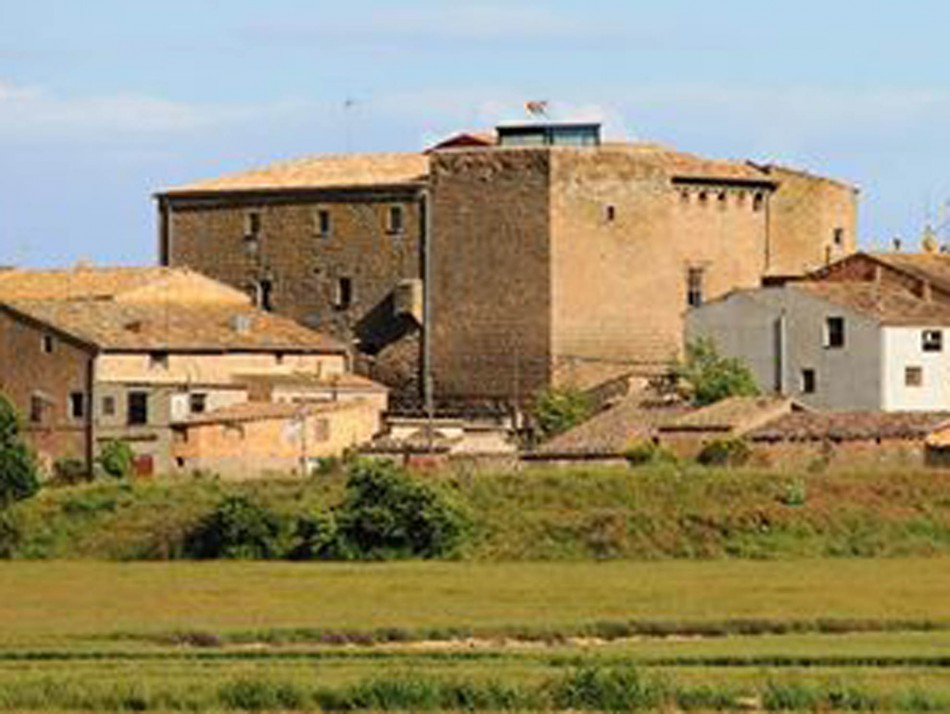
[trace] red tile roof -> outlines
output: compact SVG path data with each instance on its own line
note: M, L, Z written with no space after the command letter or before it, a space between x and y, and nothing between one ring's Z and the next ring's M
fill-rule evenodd
M906 290L892 286L868 281L804 281L789 283L789 288L802 291L833 303L850 309L879 321L886 325L904 326L950 325L950 307L940 303L928 301L917 297Z
M237 191L273 191L303 189L370 187L381 185L413 185L425 180L428 170L428 158L420 153L369 153L371 154L323 155L278 162L262 167L167 189L159 193L172 196Z
M304 327L290 319L245 306L207 304L155 303L145 304L102 301L23 300L6 302L7 308L108 351L268 351L344 353L346 349L343 344L327 336Z

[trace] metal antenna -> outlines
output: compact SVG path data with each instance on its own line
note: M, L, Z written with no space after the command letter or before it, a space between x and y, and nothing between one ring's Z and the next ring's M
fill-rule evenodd
M357 106L357 102L353 97L349 97L344 100L343 106L345 141L345 149L346 153L350 153L352 150L352 133L351 118L352 110Z

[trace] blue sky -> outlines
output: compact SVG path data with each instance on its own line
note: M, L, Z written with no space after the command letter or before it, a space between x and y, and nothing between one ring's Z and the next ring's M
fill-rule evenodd
M776 161L849 180L862 188L861 246L884 246L894 235L914 243L929 215L935 221L941 204L950 198L950 43L945 41L950 5L926 0L825 2L577 0L484 2L243 0L0 0L0 264L147 263L156 259L152 191L167 186L288 157L323 152L421 149L429 140L457 129L491 127L496 121L518 117L525 99L548 99L556 118L601 118L612 135L658 141L711 156Z

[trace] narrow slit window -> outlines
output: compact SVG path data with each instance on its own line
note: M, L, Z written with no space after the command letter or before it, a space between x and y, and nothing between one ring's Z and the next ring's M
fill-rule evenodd
M334 306L338 309L343 310L349 308L353 301L353 283L351 278L347 277L342 277L337 281L334 299Z
M702 305L704 297L703 294L704 269L700 267L690 267L687 272L687 305L690 307L697 307Z
M330 211L326 209L317 209L314 213L314 230L317 236L321 238L327 238L330 236L332 228L332 221Z
M804 394L813 394L816 390L816 374L814 369L806 368L801 371L800 380L800 391Z
M404 230L404 214L402 206L395 205L389 207L387 214L387 231L392 234L401 234Z

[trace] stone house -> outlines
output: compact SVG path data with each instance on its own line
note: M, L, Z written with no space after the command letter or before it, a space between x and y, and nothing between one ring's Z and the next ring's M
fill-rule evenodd
M172 458L172 425L194 414L210 414L262 396L256 380L270 377L303 384L283 401L339 401L340 383L348 380L349 358L346 346L289 319L254 308L246 294L187 270L166 268L80 269L64 271L11 271L0 274L0 386L26 418L25 433L48 466L59 458L79 459L89 468L102 443L117 438L133 445L139 471L170 473L183 466ZM367 396L376 412L372 427L378 430L379 412L385 408L385 388L361 379L347 394Z
M686 339L711 338L723 354L740 358L750 367L762 391L786 394L812 408L837 410L938 411L950 410L950 364L944 339L950 327L950 305L935 300L929 287L918 297L917 285L903 286L895 280L884 280L882 271L877 271L878 280L806 280L773 287L735 291L688 312Z
M339 456L349 449L370 441L380 428L380 410L372 399L355 398L342 401L319 400L297 403L288 401L272 402L246 402L205 413L188 415L172 425L173 443L170 451L178 469L186 471L209 471L234 479L258 478L270 472L308 474L320 458Z
M159 192L160 256L165 265L188 266L254 294L260 304L356 343L364 357L363 370L390 385L410 402L418 399L422 363L426 361L439 402L528 402L543 386L572 383L587 388L623 374L657 372L680 350L684 310L737 288L753 288L766 279L803 274L854 251L856 231L856 189L837 181L771 165L707 159L653 144L603 142L598 124L499 126L494 136L458 135L421 154L375 154L309 158ZM428 302L429 335L420 343L423 303Z

